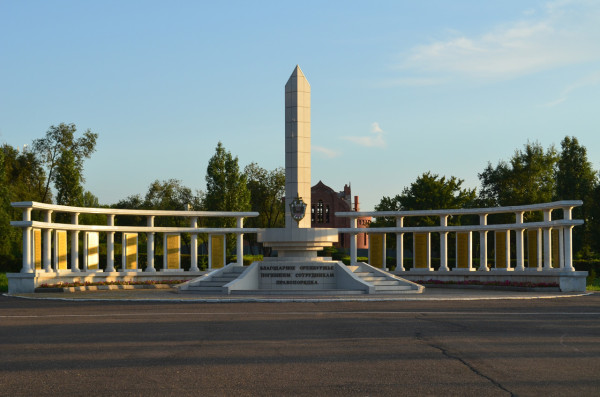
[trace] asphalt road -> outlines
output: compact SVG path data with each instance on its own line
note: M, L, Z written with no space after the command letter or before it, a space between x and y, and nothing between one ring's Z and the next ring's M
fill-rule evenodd
M371 396L377 395L438 396L591 396L600 394L600 294L582 297L532 300L284 303L79 302L25 300L0 296L0 396L106 395L117 396L250 395Z

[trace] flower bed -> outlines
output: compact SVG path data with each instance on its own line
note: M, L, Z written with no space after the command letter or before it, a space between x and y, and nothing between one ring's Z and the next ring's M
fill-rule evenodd
M521 288L559 288L559 283L543 283L523 282L519 282L507 280L503 281L483 281L477 280L451 281L446 281L431 279L426 280L417 280L416 283L424 285L438 285L442 286L447 285L470 286L483 286L498 287Z
M73 283L62 282L54 284L41 284L38 288L61 288L78 287L97 286L120 285L156 285L161 284L174 285L184 283L190 280L148 280L146 281L116 281L94 282L71 282Z

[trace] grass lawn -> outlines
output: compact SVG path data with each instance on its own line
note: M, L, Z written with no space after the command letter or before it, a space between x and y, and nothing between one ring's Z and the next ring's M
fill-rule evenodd
M8 290L8 282L7 278L6 273L0 273L0 292L7 292Z

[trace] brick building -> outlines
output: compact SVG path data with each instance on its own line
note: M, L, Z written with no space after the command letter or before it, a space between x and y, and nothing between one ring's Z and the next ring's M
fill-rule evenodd
M354 206L352 202L351 187L345 184L343 191L337 192L325 184L321 180L317 184L311 187L311 204L310 208L311 224L312 228L345 228L350 227L350 218L334 217L336 212L360 211L358 196L354 196ZM350 247L350 235L342 233L340 233L339 240L335 247L347 249ZM357 235L357 249L368 249L368 237L366 233L361 233ZM364 217L357 220L357 227L368 227L371 221L369 217Z

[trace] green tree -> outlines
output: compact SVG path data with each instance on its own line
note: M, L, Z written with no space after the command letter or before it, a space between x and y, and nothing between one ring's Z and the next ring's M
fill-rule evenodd
M209 161L206 174L207 189L205 199L205 208L210 211L246 211L250 210L250 193L247 186L246 176L240 172L237 156L234 158L228 150L227 152L220 141L214 154ZM224 219L212 219L208 222L214 226L231 227L235 227L235 219L226 218ZM227 239L227 246L230 252L234 252L235 242L235 235L229 235Z
M181 181L176 179L169 179L161 182L157 180L150 185L144 200L143 206L148 209L175 210L201 210L202 200L201 192L197 192L195 196L191 189L182 185Z
M589 218L588 217L590 240L591 247L596 253L600 252L600 203L600 184L597 184L591 196L591 202L595 204L593 204L590 209Z
M249 223L262 228L270 228L283 227L285 222L284 217L285 176L285 172L283 168L279 167L272 171L268 171L255 163L251 163L245 167L244 171L247 181L247 185L250 192L251 209L260 213L259 217L248 219Z
M113 208L126 209L170 210L202 210L203 193L198 191L194 195L191 189L183 185L181 181L176 179L171 179L162 181L156 180L150 184L144 198L139 194L133 195L121 200L117 203L112 205ZM156 226L189 226L189 221L180 218L159 217L155 219ZM122 223L118 224L139 225L145 225L146 221L146 217L132 216L121 216L116 219Z
M453 176L448 178L427 172L419 176L409 187L405 187L402 192L394 197L384 196L375 207L375 211L398 211L421 210L450 209L472 207L477 197L475 189L462 188L464 181ZM409 217L404 219L404 226L428 226L439 225L439 217ZM395 226L395 218L377 218L375 222L371 223L370 227L387 227ZM396 237L394 233L388 234L386 244L389 249L396 249ZM450 224L460 224L461 217L454 217L448 220ZM412 243L412 235L408 235L404 245L410 247ZM439 249L439 242L435 239L432 243L434 249Z
M574 245L574 252L588 252L591 248L595 236L592 234L591 221L592 208L599 204L593 200L593 194L598 182L598 177L597 172L593 170L592 165L587 158L587 151L585 147L579 144L577 138L566 136L561 143L561 150L555 171L556 187L555 198L558 200L583 200L583 206L575 208L573 215L574 217L585 221L584 226L575 228L573 233Z
M59 203L65 203L70 205L73 200L77 201L82 199L81 195L77 196L78 192L82 194L84 190L80 190L74 185L81 185L84 181L82 174L84 160L90 157L95 150L96 142L98 135L88 130L80 137L75 139L76 128L75 124L66 124L62 123L57 126L51 126L44 137L33 141L33 150L42 163L46 167L47 177L41 200L45 202L51 197L50 184L54 182ZM67 183L69 176L77 179ZM67 190L61 193L61 189Z
M9 145L4 144L1 149L3 153L5 174L6 182L9 187L10 201L43 201L43 193L46 176L45 172L39 160L34 153L24 148L22 152Z
M10 227L10 221L20 219L22 212L11 207L11 202L22 201L42 201L40 193L45 180L45 173L35 155L25 148L21 151L9 145L5 144L0 147L1 162L0 167L0 254L12 257L20 257L22 249L20 229Z
M12 209L10 205L10 194L7 175L4 150L0 150L0 255L8 255L12 254L12 232L10 224Z
M107 219L106 215L100 214L81 214L79 217L79 224L99 225L106 224ZM106 206L101 206L98 199L95 195L88 191L84 191L82 197L81 206L88 208L106 208Z
M233 157L230 152L226 151L221 142L219 142L214 155L209 161L206 174L207 190L205 200L205 205L207 210L216 211L248 211L250 208L250 193L247 187L246 176L240 172L237 157Z
M445 176L441 177L439 175L426 172L417 178L415 182L411 183L410 187L405 187L401 194L391 197L383 197L375 209L379 211L420 210L448 209L472 207L476 198L476 193L475 189L467 189L462 187L464 181L453 176L448 179ZM407 225L432 225L439 224L439 219L436 217L425 217L418 219L408 218L405 223ZM394 222L393 217L389 219L378 219L374 226L393 226ZM455 217L452 222L458 222L459 218Z
M259 216L255 218L249 218L246 223L247 227L270 228L274 228L283 227L285 223L285 206L284 202L285 190L285 171L280 167L270 171L266 170L255 163L251 163L245 167L244 171L247 181L247 187L250 192L251 210L259 212ZM246 237L251 245L256 245L256 234L250 234ZM269 256L271 252L271 248L262 246L262 252L264 256Z
M546 152L539 143L528 143L525 146L523 151L516 150L510 162L500 161L495 168L489 163L484 171L478 175L481 182L481 189L479 195L481 206L503 206L532 204L552 201L555 191L554 168L558 158L555 148L551 146Z
M83 196L84 190L82 185L83 179L81 169L77 166L74 154L72 151L64 149L56 164L54 176L54 183L57 193L56 201L58 205L83 206Z

